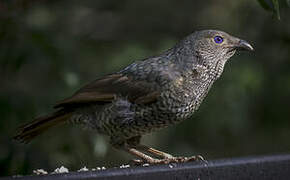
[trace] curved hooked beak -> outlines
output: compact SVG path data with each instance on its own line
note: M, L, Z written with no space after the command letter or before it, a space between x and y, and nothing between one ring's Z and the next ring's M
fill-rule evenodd
M243 40L239 40L237 44L235 45L235 49L240 50L254 51L254 49L247 41Z

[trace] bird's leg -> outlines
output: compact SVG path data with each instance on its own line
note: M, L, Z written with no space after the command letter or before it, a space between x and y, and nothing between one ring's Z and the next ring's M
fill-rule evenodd
M137 147L139 145L141 136L137 136L126 140L127 141L120 141L116 143L114 143L114 140L116 140L116 138L111 138L111 144L113 144L117 149L121 149L127 152L140 159L142 160L132 160L136 165L139 164L139 165L145 162L152 164L160 163L160 160L152 157L142 152L142 150L138 150Z
M145 146L140 144L140 136L136 136L136 137L131 138L122 143L119 143L119 148L120 148L133 155L141 159L142 160L133 160L134 163L139 165L143 163L156 164L165 164L172 163L185 162L199 160L204 160L201 156L183 157L175 157L169 154L150 147ZM154 158L147 154L150 154L154 156L160 157L161 159Z
M174 158L173 156L169 154L158 150L150 147L148 147L144 145L142 145L140 144L135 147L138 149L144 151L159 157L166 159L170 159Z
M137 157L142 159L144 161L134 161L134 162L139 164L145 161L146 162L150 164L155 164L162 163L162 160L154 158L150 156L145 154L133 147L127 146L123 148L125 149L124 150L133 155Z
M161 160L156 163L163 163L167 164L173 162L184 162L200 160L204 161L204 158L201 156L200 155L188 157L175 157L169 154L158 150L150 147L144 146L146 145L140 145L140 144L136 146L136 149L146 152L147 152L156 156L163 158L164 159L159 159Z

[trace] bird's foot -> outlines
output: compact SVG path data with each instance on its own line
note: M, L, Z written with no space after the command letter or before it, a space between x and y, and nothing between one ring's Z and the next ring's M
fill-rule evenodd
M192 161L205 161L205 159L200 155L196 155L198 156L182 157L172 157L168 158L160 159L153 158L147 159L142 160L138 159L131 160L131 164L132 163L137 166L143 165L146 164L165 164L176 163L180 163Z
M169 159L169 163L175 163L173 162L178 163L182 162L197 161L205 161L205 159L200 155L195 155L197 156L183 157L184 156L178 157L174 157ZM167 160L166 158L165 161Z

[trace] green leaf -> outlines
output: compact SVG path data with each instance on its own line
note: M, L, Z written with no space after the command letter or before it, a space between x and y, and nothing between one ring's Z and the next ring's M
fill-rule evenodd
M280 20L280 16L279 5L279 1L277 0L272 0L272 2L274 6L274 12L278 20Z
M266 9L264 10L272 11L273 8L272 7L270 3L269 2L269 1L262 0L258 0L259 4L263 7L262 8Z
M286 3L289 8L290 6L290 0L286 0Z
M280 20L280 14L279 1L277 0L257 0L262 7L266 10L268 11L272 11L273 15L279 20ZM288 1L290 4L290 0L286 0L288 4Z

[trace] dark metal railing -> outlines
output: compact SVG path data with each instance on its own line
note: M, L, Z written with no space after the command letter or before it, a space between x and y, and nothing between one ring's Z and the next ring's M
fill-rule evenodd
M103 170L80 172L74 172L59 174L24 176L21 177L17 176L0 178L0 180L9 180L13 179L22 180L78 180L101 180L105 179L110 180L129 180L133 179L144 180L160 180L164 179L173 180L179 179L210 180L221 179L225 180L230 179L230 180L251 179L256 180L265 179L290 180L290 154L286 154L284 155L260 156L256 157L236 158L230 159L216 160L205 162L194 162L163 165L157 165L145 167L118 168L114 168Z

